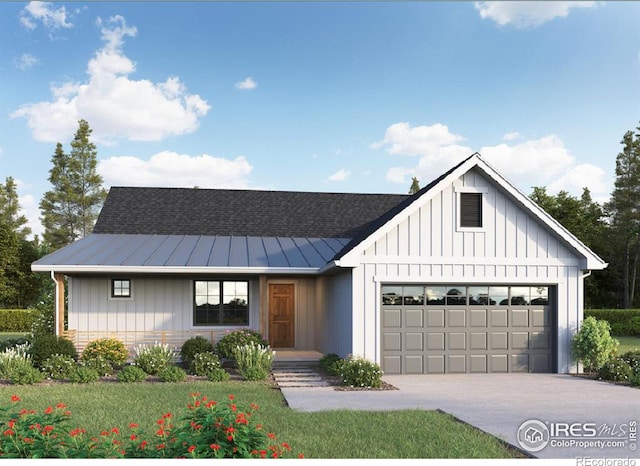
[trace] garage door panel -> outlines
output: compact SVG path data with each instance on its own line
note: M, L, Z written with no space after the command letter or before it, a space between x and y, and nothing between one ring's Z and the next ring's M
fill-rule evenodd
M447 373L466 373L466 355L462 354L463 355L449 355L447 358L448 364Z
M469 373L487 373L487 355L469 355Z
M386 328L401 328L401 309L383 309L383 326Z
M423 309L406 309L405 312L405 322L404 326L407 328L423 328L424 325L423 320Z
M412 301L408 304L404 298L389 300L390 288L383 284L381 315L381 360L385 373L437 374L442 373L497 373L520 372L552 372L555 367L555 310L546 297L549 287L541 286L495 286L455 285L456 296L446 296L446 290L452 286L418 285L411 285ZM546 298L532 301L531 297L538 288ZM403 290L408 287L394 285L398 289Z
M383 347L384 351L402 351L402 337L400 333L385 333L383 337Z

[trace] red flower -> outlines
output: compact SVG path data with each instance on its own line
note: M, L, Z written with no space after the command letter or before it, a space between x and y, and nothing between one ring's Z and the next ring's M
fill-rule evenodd
M135 423L130 423L129 426L129 428L134 429L139 427L139 425Z
M209 401L206 406L206 408L211 408L217 404L215 401Z
M133 434L130 436L130 440L133 441L137 439L137 436L134 434Z
M106 431L102 431L100 434L100 436L109 436L109 432L105 430Z
M16 420L10 420L8 423L9 428L13 428L15 426Z
M260 457L262 458L266 458L267 454L266 450L260 450Z
M228 400L233 400L235 399L234 395L230 394L228 398L230 399Z
M267 436L270 439L274 440L276 439L276 435L272 433L268 433Z
M163 436L164 435L166 431L162 428L160 428L156 433L156 435L161 436Z
M21 401L21 398L20 397L16 395L12 395L11 400L13 402L17 402Z
M53 412L53 408L50 406L46 408L44 412L46 414L51 414Z
M23 442L29 444L31 444L35 441L31 438L25 437L23 438Z
M298 458L302 459L306 457L303 456L305 455L301 453L298 455Z
M143 440L140 444L140 449L144 449L147 445L149 443L145 440ZM164 447L164 444L162 444L162 447ZM160 446L157 447L160 448Z
M111 432L115 434L120 434L120 432L118 428L116 427L115 427L111 429Z
M50 425L46 425L43 429L42 432L46 434L47 434L54 430L54 426Z
M231 404L230 409L231 407L232 412L236 412L237 411L237 407L236 404Z
M15 432L13 430L9 429L8 429L2 434L5 436L10 436L14 435Z
M159 451L160 450L165 448L165 444L163 443L161 444L160 444L156 447ZM146 445L146 442L142 442L145 443Z
M194 445L192 445L187 449L188 453L192 453L196 448L196 446Z
M170 412L165 414L161 417L164 419L172 417L172 415Z
M233 437L232 435L228 435L227 438L227 439L229 442L233 441Z
M164 419L159 419L155 422L159 425L164 425L165 422Z
M285 442L280 445L288 451L291 451L291 448L289 444Z
M217 451L220 449L220 445L216 444L211 444L210 447L212 450Z
M56 406L56 408L61 409L63 409L67 407L66 405L62 403L58 403Z
M255 403L251 403L250 406L253 410L258 410L259 408L259 406Z

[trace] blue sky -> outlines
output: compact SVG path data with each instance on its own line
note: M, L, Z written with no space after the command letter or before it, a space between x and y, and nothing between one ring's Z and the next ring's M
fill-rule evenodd
M18 181L21 203L35 233L40 233L38 202L49 186L47 179L56 141L67 150L80 118L89 121L105 186L170 186L354 192L406 193L414 175L423 185L476 150L528 195L533 186L547 186L552 193L563 189L578 196L586 185L597 200L605 201L613 187L615 161L624 132L637 127L640 117L640 8L639 2L188 2L147 2L1 2L0 12L0 180L12 175Z

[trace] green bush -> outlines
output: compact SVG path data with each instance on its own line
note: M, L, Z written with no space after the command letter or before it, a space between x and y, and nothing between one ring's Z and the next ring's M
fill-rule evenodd
M618 382L628 382L633 373L629 364L621 358L617 357L609 360L602 365L598 370L598 376L600 379Z
M84 359L80 362L80 366L93 369L97 372L99 376L108 376L113 374L114 369L110 361L103 356L98 355L94 357L89 359Z
M624 353L619 357L626 362L631 368L634 374L640 374L640 351L637 350L633 351L634 350Z
M23 370L24 368L33 367L30 356L22 353L13 348L9 348L2 353L0 353L0 379L11 379L12 375L17 371Z
M98 380L100 376L98 372L94 369L90 367L84 366L76 366L70 373L68 379L73 383L90 383L94 382Z
M598 320L604 320L610 323L611 334L619 336L630 336L640 334L640 309L590 309L584 311L584 315L585 319L590 316L595 318Z
M619 342L610 336L610 326L608 322L604 320L596 320L593 316L585 318L580 329L573 337L571 346L573 353L577 360L583 364L586 371L590 373L596 371L606 363L616 352Z
M324 356L319 360L319 364L321 368L327 375L334 376L339 376L339 363L343 360L337 354L333 353L329 353Z
M378 388L382 386L382 371L377 364L360 357L351 356L339 363L339 369L343 384L346 386L366 388Z
M211 352L203 352L201 353L196 353L192 359L190 369L193 374L199 376L205 376L209 372L222 367L218 356Z
M630 379L630 382L632 386L640 386L640 372L636 372L638 373L633 374Z
M236 347L240 346L244 346L252 343L256 345L260 345L265 347L269 344L264 340L259 332L249 329L239 329L227 333L218 341L215 347L215 352L222 358L233 358L233 352Z
M20 367L15 369L10 376L11 383L18 385L29 385L39 383L44 380L44 375L37 369L31 366L24 365Z
M213 352L214 348L210 341L201 336L196 336L185 341L181 348L180 353L182 364L184 368L190 368L196 354Z
M36 367L40 367L43 362L52 355L57 354L68 356L77 361L77 352L73 343L69 340L63 337L59 337L54 335L41 334L35 336L31 345L30 353L32 357L33 365Z
M15 337L9 338L0 341L0 351L4 351L8 349L13 348L27 344L30 346L30 341L31 341L29 337Z
M91 342L87 345L82 354L82 360L86 360L93 359L100 356L110 362L112 366L117 367L124 365L129 357L129 353L124 343L117 339L113 338L102 338Z
M177 366L173 365L165 368L158 373L158 376L162 382L183 382L186 378L186 372L181 368Z
M76 367L76 361L68 356L58 354L54 354L42 362L41 366L41 370L47 378L50 378L55 380L66 379L74 368Z
M146 380L147 375L141 368L134 366L125 366L118 372L117 376L117 380L124 383L139 382Z
M0 309L0 332L31 332L31 328L37 316L35 310L29 309Z
M135 347L136 356L134 358L134 364L140 368L146 373L150 375L156 375L165 368L173 364L177 355L176 349L166 344L157 343L153 345L139 345Z
M234 348L233 354L240 374L244 380L263 380L267 378L272 367L274 355L270 347L252 342L245 345Z
M224 382L229 380L230 376L228 372L222 368L218 368L206 373L205 375L209 381L214 382Z

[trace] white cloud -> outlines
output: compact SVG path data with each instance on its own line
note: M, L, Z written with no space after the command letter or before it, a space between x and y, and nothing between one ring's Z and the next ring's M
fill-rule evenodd
M21 70L24 71L31 68L39 63L39 59L36 57L28 53L23 53L15 62L16 67Z
M253 168L244 156L239 156L234 159L228 159L204 154L197 156L192 156L169 151L164 151L154 155L148 160L127 156L112 157L100 162L98 166L98 172L104 177L105 186L189 187L197 186L203 188L247 188L247 179Z
M422 126L412 127L408 122L402 122L394 124L387 128L384 139L371 145L372 148L377 149L386 146L388 153L396 155L408 155L415 156L438 152L442 146L447 146L465 139L461 136L450 132L447 126L438 123L431 126Z
M344 181L350 176L351 172L347 170L343 169L341 169L335 173L331 175L326 179L329 181L334 181L338 182L340 181Z
M520 133L518 132L509 132L504 135L502 139L508 141L519 139L522 137Z
M534 186L547 186L550 192L556 192L563 189L574 195L580 195L584 186L588 187L595 196L606 193L607 187L604 181L605 171L596 166L588 164L576 164L575 158L557 135L550 134L538 139L526 140L519 143L503 143L493 146L482 147L479 151L484 159L526 193ZM400 123L389 126L382 142L374 144L374 148L385 147L389 153L415 155L420 157L417 164L395 166L388 169L386 179L391 182L408 185L412 176L416 176L423 186L476 151L469 147L456 144L457 141L464 140L462 136L453 134L442 124L425 127L412 128L405 123ZM511 140L522 137L520 133L512 132L505 135L502 139Z
M475 2L475 8L480 12L480 16L484 19L489 19L494 21L501 26L510 25L520 28L535 27L559 17L566 17L572 8L591 8L597 6L598 2L594 1L484 1L482 2Z
M68 81L51 88L53 99L49 101L25 104L11 114L12 118L26 118L36 140L47 142L68 141L75 131L79 119L86 119L92 127L94 141L108 144L120 138L143 141L157 141L169 136L190 133L198 128L200 118L206 115L211 106L198 95L189 93L178 77L169 77L165 82L155 83L145 79L133 80L127 76L136 70L135 63L124 55L121 48L125 37L134 37L137 33L136 27L127 27L124 17L118 16L109 19L108 24L102 28L102 38L105 44L87 64L89 79L83 83ZM104 26L100 19L97 25Z
M248 77L242 81L235 83L234 87L239 90L251 90L255 89L258 85L254 80L252 77Z
M37 28L37 23L41 22L44 27L50 31L61 28L70 28L74 25L67 21L67 13L64 5L57 8L51 2L31 1L21 12L20 21L23 26L29 30L33 30Z

